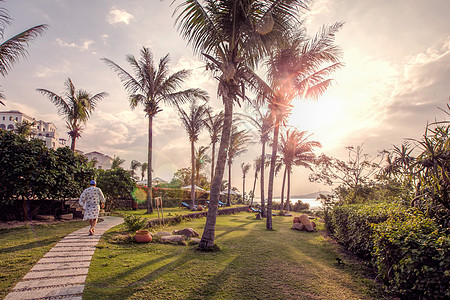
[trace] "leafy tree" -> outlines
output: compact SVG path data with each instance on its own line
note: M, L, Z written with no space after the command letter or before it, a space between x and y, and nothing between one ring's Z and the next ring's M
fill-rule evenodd
M122 166L125 162L126 161L118 156L114 156L113 159L111 166L111 169L115 169L122 168Z
M157 113L162 112L161 103L173 105L197 98L207 100L208 96L203 90L195 89L179 90L181 85L189 75L189 71L185 70L181 70L169 75L169 63L170 59L168 54L160 59L158 66L155 66L152 54L148 48L143 47L140 53L142 57L138 60L132 55L127 55L127 60L130 64L135 74L134 77L127 71L109 59L103 58L106 64L115 71L129 94L130 105L134 110L140 103L143 107L149 119L148 150L148 162L147 175L149 184L152 180L152 155L153 147L152 143L153 131L153 119ZM151 193L147 193L147 213L153 213L152 197Z
M191 183L190 181L191 189L191 199L194 206L195 204L195 189L194 184L196 166L195 147L195 142L198 142L198 137L204 125L204 121L206 113L206 107L201 105L200 106L196 105L195 100L191 105L188 113L182 109L183 108L178 107L179 115L183 126L188 134L190 142L191 150Z
M176 22L182 35L193 47L195 52L200 53L207 62L207 68L213 72L218 81L218 94L222 99L224 106L224 122L218 154L217 165L210 195L210 206L199 249L206 250L214 247L215 228L220 192L220 187L223 177L227 156L226 150L230 139L232 124L233 105L241 99L245 99L245 85L255 85L259 79L255 74L252 69L264 55L266 55L275 41L281 37L282 33L295 27L298 22L298 14L301 9L307 7L306 1L296 0L280 0L276 1L268 0L245 0L241 1L229 0L214 1L210 0L202 1L176 0L171 3L179 3L174 13L177 15Z
M135 177L136 169L140 167L141 165L141 163L140 162L136 160L132 160L130 166L131 176L134 178Z
M131 192L135 186L135 183L132 177L130 172L121 168L114 168L116 169L104 170L100 170L97 179L97 185L103 192L109 203L109 207L113 209L114 203L113 199L127 199L131 197Z
M61 96L51 91L44 89L37 89L38 92L48 97L53 104L57 107L59 115L63 116L66 120L66 125L69 130L68 134L72 138L71 147L72 151L75 151L76 143L76 139L80 137L83 129L82 125L86 123L90 118L94 110L100 101L105 98L108 94L104 92L99 93L92 96L89 92L81 89L77 90L76 89L70 78L69 77L65 83L65 95Z
M316 99L325 92L333 81L327 77L343 64L339 61L341 54L341 49L334 44L335 37L335 33L342 27L342 23L337 23L329 27L324 26L319 34L312 38L307 38L302 31L297 33L292 37L285 37L284 42L279 44L277 49L272 53L267 61L267 66L268 70L267 74L270 90L268 93L269 101L269 108L274 116L275 120L273 135L272 152L269 176L267 217L266 228L272 231L272 207L273 189L278 143L278 139L280 126L284 125L291 112L292 105L292 101L297 98L309 98Z
M242 196L244 203L246 198L245 195L245 180L246 176L249 171L251 167L251 164L247 163L242 163L241 166L241 168L243 176L243 189Z
M289 211L290 203L290 175L294 166L302 166L311 170L312 170L312 165L315 161L316 156L313 151L317 147L321 147L320 143L316 141L309 141L310 136L307 131L300 131L296 129L291 130L287 130L285 135L282 134L279 148L285 168L285 176L287 173L287 197L285 206ZM283 181L283 189L284 187L284 179Z
M180 183L180 187L182 186L186 186L190 184L192 171L191 172L191 168L180 168L182 169L178 169L174 174L173 180L179 180L181 184Z
M227 151L228 157L228 183L227 206L231 205L230 199L231 189L231 170L232 164L235 158L248 150L248 146L250 143L251 138L249 134L249 130L238 130L237 126L233 126L230 138L229 146Z
M32 27L5 40L4 39L6 26L11 25L11 19L8 12L4 7L0 7L0 37L1 41L0 48L0 73L4 78L12 68L14 64L18 62L19 58L24 57L29 53L26 48L33 39L44 33L48 26L44 24ZM4 95L0 92L0 99L5 99ZM4 103L0 100L0 104L4 105ZM0 0L1 3L4 0Z
M210 137L212 150L211 161L211 172L210 176L211 180L211 185L214 179L215 163L216 158L215 155L215 150L217 142L219 142L221 132L223 128L224 115L222 110L218 113L213 115L211 108L207 108L207 115L204 122L204 125L207 129L209 133Z

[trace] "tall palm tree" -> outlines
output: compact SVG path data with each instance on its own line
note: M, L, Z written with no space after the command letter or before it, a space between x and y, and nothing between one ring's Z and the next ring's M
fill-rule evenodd
M220 138L220 134L223 128L224 115L222 110L218 113L213 115L210 107L207 111L207 116L204 124L208 131L210 136L212 152L211 157L211 172L210 176L211 180L211 185L214 177L215 157L215 149L216 145Z
M180 103L184 103L189 100L196 98L207 100L208 96L203 90L195 89L180 90L182 83L186 80L190 73L188 70L181 70L169 75L169 63L170 59L168 54L161 58L157 67L154 63L152 54L148 48L143 47L140 52L141 57L138 61L133 55L129 55L125 58L131 66L134 73L134 77L127 71L111 60L103 58L104 62L117 73L129 95L130 106L134 110L140 103L143 107L149 119L148 150L148 162L147 174L149 185L152 180L152 154L153 148L152 144L153 130L153 120L156 114L162 111L161 107L162 103L173 105ZM152 197L151 193L147 193L147 213L153 213Z
M250 169L251 165L252 164L246 163L242 163L241 166L241 168L243 176L243 187L242 198L245 204L245 180L246 176Z
M131 175L134 178L136 172L136 168L137 170L141 165L141 163L140 162L136 160L132 160L130 165Z
M206 154L206 152L209 148L210 147L200 146L195 152L195 179L196 183L194 183L198 186L200 186L200 171L205 167L206 163L210 163L211 162L211 158Z
M145 162L141 164L141 178L142 182L144 180L145 172L147 172L148 167L148 163L146 162Z
M269 140L269 134L273 127L274 120L271 110L264 110L261 104L257 101L252 101L252 105L253 111L248 115L240 115L245 119L255 128L260 136L261 150L260 166L259 168L261 176L260 179L260 186L261 208L261 212L262 216L266 216L264 196L265 195L264 190L265 185L264 178L264 174L266 159L266 152L265 154L266 145Z
M223 177L227 156L226 151L230 138L232 123L233 105L241 99L245 99L245 85L257 84L258 77L253 73L252 69L262 57L266 55L275 41L281 37L283 32L290 30L296 26L301 8L307 8L307 0L239 0L207 0L203 1L181 0L175 0L171 3L179 3L174 13L177 15L176 22L182 35L193 46L195 53L201 53L203 58L207 61L207 69L211 70L218 81L218 94L222 99L224 106L224 122L218 154L217 164L210 194L210 207L201 241L198 248L204 250L211 249L214 245L216 219L220 194L220 186Z
M313 38L307 38L303 32L297 33L291 38L287 37L272 54L267 61L267 66L268 70L267 75L271 91L270 101L269 106L275 118L275 123L273 136L271 164L269 174L268 201L266 229L272 230L272 217L271 213L272 209L273 188L278 142L278 138L280 126L285 124L290 114L292 106L292 101L297 98L307 98L318 99L332 83L328 76L343 65L340 61L341 53L341 49L335 45L335 33L342 27L343 23L336 23L330 27L323 26L322 30Z
M290 176L294 166L302 166L311 170L313 170L311 166L314 162L316 156L314 152L314 148L321 147L320 143L316 141L309 141L310 136L307 131L299 131L297 128L292 130L287 130L284 136L282 133L280 141L279 149L285 168L285 174L287 174L287 195L285 207L289 211L290 203ZM283 189L284 187L284 179L283 181Z
M198 140L198 137L201 131L204 126L204 121L206 114L206 107L202 105L197 105L195 101L191 104L189 112L184 111L183 109L178 106L179 115L183 126L188 134L191 146L191 195L192 205L195 205L195 188L194 184L195 172L195 144Z
M100 101L109 95L104 92L99 93L92 96L90 93L82 89L76 89L71 79L69 77L65 83L65 94L61 96L51 91L44 89L37 89L38 92L48 97L53 104L57 107L59 115L63 116L66 120L66 125L69 130L68 134L72 138L71 147L72 151L75 151L76 143L76 139L80 137L83 129L82 125L86 123L90 118L94 110Z
M15 133L24 137L27 138L34 136L36 134L33 127L36 123L36 121L30 122L26 121L28 120L24 120L21 122L16 122L16 127L14 130Z
M0 8L0 41L1 39L0 48L0 73L4 78L21 57L26 57L28 52L26 48L32 40L38 36L43 34L47 28L47 25L43 24L32 27L9 38L10 39L3 40L5 35L5 30L7 26L11 25L11 19L8 12L5 8ZM0 99L5 99L4 95L0 92ZM5 105L1 100L0 104ZM4 0L0 0L1 3Z
M227 206L231 205L230 199L231 189L232 184L231 183L231 172L232 164L235 158L248 150L249 145L251 140L251 137L248 130L242 129L244 130L239 130L237 126L233 125L230 138L229 146L227 150L228 158L228 172L229 170L228 179L228 183Z
M258 175L261 169L261 158L259 157L255 159L254 162L253 166L255 170L254 181L252 191L251 200L250 205L253 205L253 201L255 193L256 184L258 177ZM263 201L260 202L263 203Z
M125 159L123 159L118 156L114 156L113 159L111 166L112 171L113 170L116 169L121 168L125 161Z

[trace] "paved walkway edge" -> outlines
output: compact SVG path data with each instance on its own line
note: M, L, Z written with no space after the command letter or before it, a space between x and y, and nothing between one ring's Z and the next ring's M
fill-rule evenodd
M117 217L106 216L100 218L104 221L97 224L95 234L89 237L88 233L90 226L80 229L68 235L59 242L46 254L36 264L13 289L11 293L6 296L5 300L22 300L51 299L81 300L85 282L89 269L89 265L98 243L102 235L111 228L122 223L124 219Z

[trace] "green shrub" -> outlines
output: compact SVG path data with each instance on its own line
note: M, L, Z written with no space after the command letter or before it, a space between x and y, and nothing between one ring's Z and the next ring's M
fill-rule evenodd
M137 231L146 227L147 223L147 219L139 216L133 215L125 215L124 218L124 223L128 230L131 231Z
M392 218L383 223L372 226L374 234L373 262L381 278L391 291L409 298L420 296L432 299L450 299L450 237L441 231L436 222L418 212L411 212L403 216Z

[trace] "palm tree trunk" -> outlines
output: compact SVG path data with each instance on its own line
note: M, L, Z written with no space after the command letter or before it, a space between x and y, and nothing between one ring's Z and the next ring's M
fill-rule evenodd
M212 143L212 151L211 168L211 176L210 174L211 179L210 183L212 187L213 180L214 178L214 174L215 158L215 146L216 142Z
M206 221L202 237L197 249L206 251L214 247L215 229L218 207L218 203L220 195L220 188L224 172L227 156L226 150L229 144L232 123L233 103L233 98L228 99L224 99L224 120L221 139L218 154L217 164L213 181L210 192L210 208L208 209Z
M231 168L232 164L230 161L228 164L228 187L227 202L226 206L231 206L230 196L231 192Z
M266 143L264 142L263 141L262 146L261 162L260 169L261 176L260 179L260 187L261 195L260 193L261 201L261 211L262 217L266 217L266 213L264 201L264 182L265 162L265 149Z
M255 191L256 185L258 174L257 170L256 172L255 170L255 175L253 187L252 192L252 194L250 206L254 205L253 204L253 202Z
M245 174L243 177L243 192L242 197L244 205L245 203Z
M270 167L269 175L268 196L267 211L266 228L267 230L271 230L273 229L272 220L272 206L273 190L275 170L276 157L277 153L278 143L279 128L280 124L280 120L277 118L274 129L274 134L272 146L271 162Z
M195 190L194 186L195 168L195 155L194 140L191 139L191 195L192 207L194 207L195 203Z
M74 153L75 151L76 137L72 137L71 144L71 149Z
M281 196L281 205L283 205L284 201L283 203L284 199L284 191L286 176L287 171L287 167L285 165L285 169L284 172L282 185Z
M290 211L290 172L291 174L290 170L288 170L287 175L287 193L286 206L286 210Z
M147 213L149 214L153 213L152 192L152 139L153 127L152 129L153 123L153 116L149 115L149 130L148 151L148 168L147 170L148 180L147 207Z

